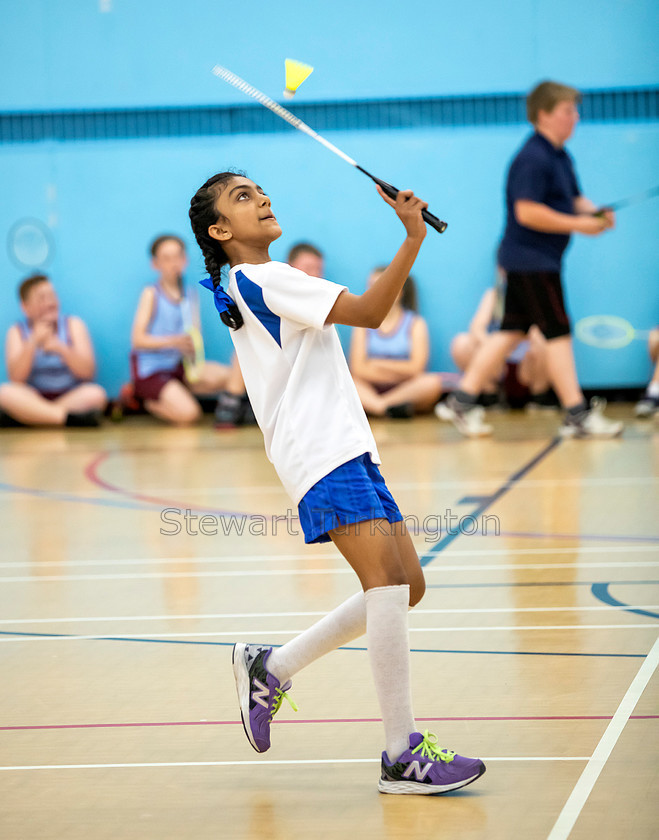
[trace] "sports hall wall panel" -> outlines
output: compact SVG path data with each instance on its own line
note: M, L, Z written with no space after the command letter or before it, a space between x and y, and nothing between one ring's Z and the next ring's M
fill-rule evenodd
M4 28L0 38L6 84L0 85L0 230L4 242L16 220L35 217L51 230L54 248L47 268L59 289L64 309L86 318L96 343L100 380L113 394L127 377L130 324L141 286L152 279L145 248L161 230L182 233L191 246L190 281L203 275L187 224L187 205L194 190L210 174L228 166L242 167L269 192L285 233L271 253L277 259L299 238L317 242L327 253L327 276L359 292L371 267L390 258L401 227L365 178L308 138L282 124L273 132L269 114L211 75L210 68L218 60L277 98L283 85L283 59L291 55L316 66L292 106L365 167L402 187L413 186L450 225L444 237L430 231L415 270L433 339L432 367L450 370L448 344L453 333L465 328L483 290L493 278L495 251L503 222L502 192L506 166L529 129L520 119L521 92L546 75L586 88L584 120L570 143L585 192L599 203L622 197L659 183L659 131L656 112L658 73L652 41L656 4L522 2L446 4L389 3L288 4L285 16L268 3L251 3L248 21L242 4L113 0L3 3ZM642 330L659 319L656 236L659 200L620 212L618 231L598 239L576 238L566 259L566 287L572 315L621 314ZM620 352L576 348L580 377L587 388L643 384L650 370L642 343L635 342ZM0 332L16 318L15 285L28 271L17 266L4 246L0 251ZM209 354L228 361L231 343L209 305L203 312ZM221 127L225 105L238 109L245 134ZM198 126L219 119L219 134L205 134ZM73 134L52 131L67 113ZM189 134L202 106L207 106L206 118Z

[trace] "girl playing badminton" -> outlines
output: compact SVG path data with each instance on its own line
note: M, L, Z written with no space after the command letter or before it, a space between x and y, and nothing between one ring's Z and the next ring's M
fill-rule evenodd
M296 673L316 659L366 633L369 656L384 724L386 748L382 755L380 792L396 794L436 794L459 788L476 780L486 770L483 762L437 748L435 735L417 732L412 710L409 669L408 608L418 603L425 590L422 568L401 514L378 469L380 459L333 324L377 328L393 305L412 267L426 232L421 212L427 205L409 191L401 191L394 202L377 187L383 200L395 209L407 235L391 263L362 295L354 295L341 286L270 259L267 249L282 234L265 191L243 175L226 172L211 177L194 195L190 208L191 224L211 278L202 283L214 289L215 304L232 337L256 418L264 435L266 452L297 508L307 543L333 541L359 577L363 589L307 630L280 648L235 644L233 663L245 732L254 749L264 753L270 746L270 725ZM221 268L230 265L228 295L221 287Z

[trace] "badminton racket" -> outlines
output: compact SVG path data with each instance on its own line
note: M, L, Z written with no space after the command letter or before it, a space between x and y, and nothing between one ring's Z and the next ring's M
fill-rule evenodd
M183 357L183 363L186 379L193 384L200 380L205 362L205 351L203 339L200 327L200 321L199 300L195 290L187 290L181 300L181 310L183 318L184 328L193 341L193 355Z
M582 342L591 346L603 349L619 349L628 345L634 340L647 340L651 330L636 330L631 323L622 317L610 315L594 315L580 319L575 325L575 335Z
M381 187L385 194L395 200L399 191L392 185L373 175L362 167L354 160L311 128L301 120L279 104L224 67L216 65L212 72L217 76L256 100L295 128L306 134L364 174ZM441 234L446 230L447 224L424 208L422 215L425 222Z
M54 244L52 232L48 226L38 219L26 218L17 221L10 229L7 238L7 245L9 256L20 270L44 268L51 262L54 254Z
M605 212L616 211L638 204L655 197L659 195L659 185L652 188L604 206L598 209L593 215L598 216L603 216Z

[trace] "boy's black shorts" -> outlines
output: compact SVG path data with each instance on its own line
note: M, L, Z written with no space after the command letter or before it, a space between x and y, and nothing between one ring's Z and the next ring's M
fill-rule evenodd
M503 331L521 331L525 333L535 324L547 340L571 334L570 325L565 308L560 273L554 272L506 272L507 279L505 292L504 313L500 328Z

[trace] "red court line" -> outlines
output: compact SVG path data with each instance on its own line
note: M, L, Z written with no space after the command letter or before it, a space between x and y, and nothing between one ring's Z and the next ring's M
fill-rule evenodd
M200 507L184 502L147 495L114 485L101 478L98 472L100 465L107 460L111 452L101 452L84 468L84 475L89 481L107 491L121 496L167 508L167 507L226 516L248 517L250 514L243 512L222 510L210 507Z
M170 507L197 513L208 513L226 517L234 516L247 518L254 514L243 511L230 511L209 507L199 507L191 503L178 500L172 500L144 494L112 484L104 479L99 474L99 469L102 463L108 459L111 453L106 451L98 454L92 460L84 469L84 475L94 485L114 494L140 502L159 506L163 508ZM501 532L499 536L514 536L525 538L580 539L611 541L631 541L655 543L659 541L659 536L639 537L640 536L608 535L561 534L528 532ZM141 449L135 450L123 450L124 451L146 451ZM150 452L163 450L147 450Z
M103 728L157 727L176 726L203 726L242 725L242 720L203 721L149 722L73 724L32 725L22 726L0 726L0 731ZM416 717L418 722L457 722L464 721L468 722L481 721L487 722L508 721L522 721L611 720L612 716L601 715L597 716L480 716L458 717ZM381 723L381 718L351 718L349 719L295 719L274 721L276 725L283 724L377 723ZM659 715L631 715L630 720L641 720L658 719Z

